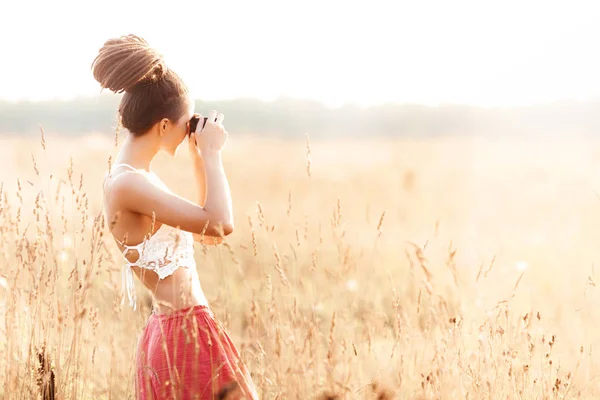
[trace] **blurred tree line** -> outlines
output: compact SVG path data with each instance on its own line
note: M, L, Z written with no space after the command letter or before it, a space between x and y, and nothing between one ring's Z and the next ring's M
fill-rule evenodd
M339 108L329 108L316 101L281 98L271 102L267 102L254 99L240 99L210 102L196 101L196 111L205 114L213 108L225 113L227 129L231 132L286 138L301 138L307 133L312 137L424 136L455 135L518 135L537 134L548 135L593 134L600 133L600 102L565 102L536 106L501 108L485 108L462 105L443 105L435 107L405 104L389 104L364 108L351 105L346 105ZM100 96L73 99L68 101L16 102L0 101L0 133L37 134L41 124L47 132L74 135L99 132L113 134L116 123L116 112L120 96L105 94Z

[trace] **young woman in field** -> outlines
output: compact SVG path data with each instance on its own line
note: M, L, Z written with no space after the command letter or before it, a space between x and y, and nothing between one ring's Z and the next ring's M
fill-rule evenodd
M189 128L194 112L194 103L180 77L167 67L162 57L140 37L130 35L106 41L92 65L93 75L102 87L123 95L119 108L121 124L129 133L104 182L104 205L111 232L124 255L123 284L131 306L137 306L133 274L137 276L153 296L153 311L138 342L136 376L137 399L214 399L233 387L247 399L258 398L250 376L240 359L238 351L210 309L200 284L194 257L194 240L213 243L233 231L232 200L221 157L228 135L223 125L224 115L212 110L204 125L202 117L194 132ZM187 137L198 193L196 203L174 194L151 170L152 160L160 150L174 156Z

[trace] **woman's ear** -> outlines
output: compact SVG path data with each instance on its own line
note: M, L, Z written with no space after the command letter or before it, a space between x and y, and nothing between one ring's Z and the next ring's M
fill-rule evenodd
M165 118L163 118L159 123L158 128L159 126L159 135L162 136L165 134L168 127L169 119Z

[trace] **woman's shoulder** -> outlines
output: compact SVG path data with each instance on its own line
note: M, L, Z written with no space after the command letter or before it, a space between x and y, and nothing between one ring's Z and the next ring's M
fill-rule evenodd
M111 171L106 172L104 180L104 190L105 196L121 198L123 196L131 195L139 191L143 191L147 185L151 184L145 175L137 171L126 170L115 174Z
M112 198L120 203L124 202L129 203L149 198L154 198L162 193L167 193L172 194L172 192L164 182L154 174L143 171L135 170L125 170L115 174L108 174L104 186L104 193L106 198Z

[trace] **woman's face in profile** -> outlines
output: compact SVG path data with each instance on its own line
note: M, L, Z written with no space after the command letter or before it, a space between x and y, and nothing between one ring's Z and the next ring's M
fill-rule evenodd
M175 156L180 146L188 135L189 123L190 120L194 114L195 108L195 103L191 97L192 96L186 95L185 101L187 106L184 115L177 121L170 121L169 128L165 135L163 135L161 146L168 154Z

